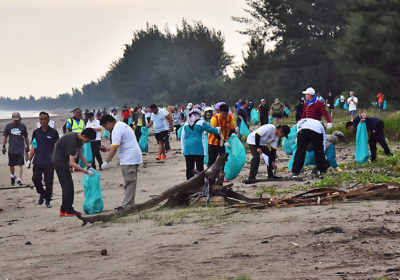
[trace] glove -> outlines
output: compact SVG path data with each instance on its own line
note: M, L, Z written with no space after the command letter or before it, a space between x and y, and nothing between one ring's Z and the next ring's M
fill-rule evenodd
M225 141L224 146L229 149L231 146L227 141L226 143Z
M30 169L31 165L31 161L29 160L27 160L25 164L26 168L29 169Z
M218 130L218 134L222 133L221 132L221 127L216 127Z
M102 163L101 168L102 170L103 168L103 170L107 168L108 162L106 162L106 161Z
M89 168L88 171L87 175L92 176L95 174L95 170L93 168Z
M3 155L5 154L7 150L6 151L6 147L3 147L2 151Z
M331 129L333 127L332 123L328 123L327 125L327 129Z

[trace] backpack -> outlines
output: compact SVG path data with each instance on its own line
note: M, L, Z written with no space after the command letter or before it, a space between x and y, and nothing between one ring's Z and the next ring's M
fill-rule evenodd
M63 132L64 135L66 132L66 127L67 121L66 121L62 128ZM72 130L73 123L73 119L71 118L70 117L71 128Z

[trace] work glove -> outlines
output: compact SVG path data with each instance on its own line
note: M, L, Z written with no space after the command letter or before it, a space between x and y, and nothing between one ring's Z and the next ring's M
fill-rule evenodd
M218 134L222 133L221 132L221 127L216 127L218 130Z
M102 170L103 168L103 170L107 168L108 164L109 163L105 161L105 162L102 163L101 168Z
M93 168L89 168L88 171L87 175L92 176L95 174L95 170Z
M3 155L5 155L6 151L7 151L5 146L3 146L2 151Z
M226 143L225 141L224 146L229 149L231 146L227 141Z
M332 123L328 123L327 125L327 129L331 129L333 127Z
M31 165L31 161L29 160L27 160L25 164L26 168L29 169L30 169Z

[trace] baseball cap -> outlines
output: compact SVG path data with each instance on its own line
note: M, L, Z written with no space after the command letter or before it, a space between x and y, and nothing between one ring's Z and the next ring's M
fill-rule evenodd
M306 94L315 95L315 90L311 87L309 87L304 91L301 93Z
M192 103L188 103L187 108L190 109L194 106L193 105Z
M12 118L13 120L17 120L21 119L21 116L19 112L13 112L12 114Z
M290 132L290 127L287 125L282 125L281 128L284 133L284 137L288 138L288 136Z
M265 101L265 99L261 99L261 102Z

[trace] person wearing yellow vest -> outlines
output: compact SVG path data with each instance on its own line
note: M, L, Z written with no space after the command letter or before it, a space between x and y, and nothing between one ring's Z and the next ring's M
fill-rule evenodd
M225 154L225 149L224 145L220 145L222 140L224 144L228 140L231 134L235 133L235 124L233 116L229 111L228 105L222 104L219 108L219 113L215 115L211 118L210 125L213 127L221 127L221 136L217 135L209 134L208 148L209 160L207 166L211 166L216 160L219 154Z
M67 118L65 129L66 127L66 133L72 132L76 133L80 133L85 129L85 125L83 120L80 119L81 115L81 109L79 108L75 108L73 112L73 117L68 119Z

